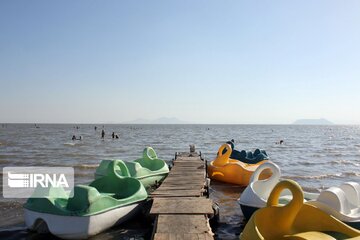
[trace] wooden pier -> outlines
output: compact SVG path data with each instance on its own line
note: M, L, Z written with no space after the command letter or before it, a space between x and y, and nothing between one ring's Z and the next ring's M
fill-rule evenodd
M155 223L153 235L153 239L158 240L188 240L197 239L202 240L213 239L213 234L210 227L208 216L214 214L212 206L212 202L208 197L208 182L206 171L206 163L202 160L200 155L193 148L190 153L180 153L176 154L171 171L159 188L152 193L153 203L150 213L155 215Z

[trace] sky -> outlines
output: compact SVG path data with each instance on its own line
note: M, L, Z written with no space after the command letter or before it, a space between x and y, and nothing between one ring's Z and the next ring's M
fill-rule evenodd
M174 117L190 123L249 124L289 124L298 119L311 118L325 118L337 124L360 124L360 1L322 0L312 1L294 0L272 1L208 0L152 0L109 0L103 1L83 0L47 1L5 0L0 2L0 122L14 123L120 123L139 119L154 119L162 117Z

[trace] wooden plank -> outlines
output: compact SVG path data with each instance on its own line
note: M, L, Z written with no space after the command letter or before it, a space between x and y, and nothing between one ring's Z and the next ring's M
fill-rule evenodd
M177 168L179 169L175 169L172 171L173 175L169 175L171 178L171 176L182 175L196 175L194 174L199 175L204 175L204 169L187 168Z
M178 162L174 164L172 168L172 169L176 167L187 167L200 166L204 166L204 164L202 163L192 163L182 162Z
M207 220L204 215L159 215L158 220L157 234L158 233L204 233L208 231L209 231Z
M204 165L204 162L196 160L194 161L185 160L179 159L181 160L174 161L174 166L177 165L197 165L199 164Z
M169 179L182 179L193 178L198 179L205 180L205 177L203 173L198 173L194 172L194 174L189 174L175 173L167 178L167 179L164 180L164 182Z
M163 195L172 196L177 196L181 197L192 196L196 196L198 197L203 196L204 192L203 191L195 190L166 190L164 191L160 191L152 193L151 192L151 196L158 196L160 195L165 196Z
M195 194L199 194L204 192L204 188L193 187L185 188L178 186L180 187L175 187L171 188L165 187L155 192L151 193L152 194L168 194L175 193L179 195L182 193L180 192L184 192L184 196L185 195L189 193Z
M212 235L209 233L194 234L186 233L177 234L167 233L156 233L154 239L157 240L207 240L214 239Z
M174 172L187 170L198 171L199 171L199 172L204 170L205 169L204 166L200 165L195 165L191 166L174 166L172 169Z
M185 164L204 164L204 162L200 160L196 159L178 159L172 163L174 163L174 165L182 163Z
M205 181L205 177L204 176L200 177L202 176L189 175L186 175L182 176L178 176L170 177L162 182L168 182L180 180L183 181L189 181L194 180L201 181Z
M187 199L191 200L194 198L192 197L185 197L180 199ZM162 198L164 197L157 197L157 199L169 199L166 197ZM202 196L201 198L203 198ZM190 215L189 214L189 216L190 216Z
M181 173L185 174L188 171L199 172L203 172L203 171L205 168L201 166L175 166L177 167L173 167L172 171L175 173Z
M184 184L188 183L194 185L203 185L204 182L206 182L202 179L191 178L189 179L180 179L182 178L177 179L173 178L175 179L168 179L168 180L163 182L164 186L165 184L169 184L173 183L177 185Z
M204 165L204 162L194 161L176 161L178 162L174 162L173 166L189 166L200 165Z
M171 196L186 197L190 196L199 197L203 195L203 192L191 190L184 191L182 190L177 191L173 190L175 191L161 191L154 193L151 194L151 196L161 196L159 195L166 196Z
M163 181L164 184L169 183L178 183L178 185L184 183L192 183L200 185L205 182L204 178L200 179L202 178L192 178L188 177L190 178L170 178L165 181Z
M173 173L180 173L185 174L189 171L194 172L199 172L199 173L203 172L205 168L203 167L187 166L183 166L185 167L175 167L171 170L175 172Z
M191 176L202 176L203 179L204 177L204 172L203 170L191 169L177 169L172 172L173 174L168 176L167 179L169 178L178 177Z
M165 181L163 182L163 186L164 185L170 184L169 185L173 184L177 185L184 184L188 184L197 185L201 186L205 182L204 179L200 179L192 178L188 179L178 178L172 178Z
M166 191L163 192L151 193L152 198L153 197L166 197L164 196L173 197L182 197L180 198L189 197L202 197L203 195L204 194L198 191L192 191L188 190L190 191L171 191L166 192Z
M203 198L183 199L163 199L155 198L151 209L150 214L213 214L212 203L210 199Z
M177 191L188 191L186 190L193 191L202 192L204 188L202 187L204 186L192 185L188 186L178 185L166 185L162 187L158 189L156 189L158 190L152 193L161 192L171 192L172 190Z
M198 190L200 192L203 188L203 186L197 186L199 185L194 186L190 185L191 186L177 185L172 185L174 186L169 185L165 185L160 187L156 190L166 191L175 190Z
M187 190L172 188L174 189L159 189L151 194L163 193L167 193L176 192L180 194L182 193L180 192L184 192L184 194L185 194L189 192L199 193L203 190L201 189L194 188L192 189L187 189Z
M200 157L201 156L180 156L176 158L175 161L182 160L197 160L202 161Z

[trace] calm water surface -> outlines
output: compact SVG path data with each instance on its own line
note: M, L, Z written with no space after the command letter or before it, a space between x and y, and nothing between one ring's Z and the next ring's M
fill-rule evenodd
M0 125L0 167L11 166L64 166L75 167L75 183L86 183L91 181L96 167L102 159L120 159L130 161L140 157L145 146L152 146L160 158L169 161L174 157L174 153L178 151L188 151L190 144L195 144L198 150L202 152L207 160L213 160L218 149L223 142L233 138L237 149L253 150L257 148L265 149L272 160L280 166L284 177L296 180L308 191L317 191L323 188L339 185L343 181L359 181L360 171L360 126L309 126L287 125L103 125L106 133L105 140L100 140L102 125L97 125L98 129L94 130L94 125L77 125L79 129L72 125L39 124L40 128L36 128L33 124L8 124L4 126ZM243 227L243 220L240 208L236 202L243 189L237 186L211 181L211 198L220 204L220 222L215 231L217 239L237 239ZM0 223L0 239L50 239L54 237L48 235L44 236L27 232L24 226L22 212L22 205L25 200L5 199L0 197L0 206L1 216ZM147 239L151 230L149 222L139 217L126 224L112 229L93 238L98 240L113 239ZM83 141L71 141L72 135L83 136ZM113 140L111 135L113 131L121 137ZM280 139L285 140L283 145L276 144Z

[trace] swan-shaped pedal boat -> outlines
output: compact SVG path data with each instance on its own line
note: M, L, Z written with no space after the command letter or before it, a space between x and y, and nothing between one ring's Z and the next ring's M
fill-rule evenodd
M116 162L119 160L103 160L100 164L95 173L95 178L106 176L108 171L112 172L114 169L109 169L110 163L114 161L116 164L110 166L113 166L115 171L119 171L119 173L127 171L130 176L137 179L141 181L145 187L147 189L162 182L168 174L169 170L168 166L164 160L158 158L156 153L154 149L150 147L146 147L143 151L143 157L130 162L125 161L125 163L127 170L120 168L124 167L123 165L117 166Z
M276 184L272 191L267 202L267 207L260 209L253 214L244 229L241 235L241 239L246 240L279 240L283 239L302 240L317 240L321 239L325 240L344 239L360 240L360 231L350 227L332 216L324 212L318 208L303 201L304 197L301 187L295 182L291 180L284 180ZM287 205L281 206L278 203L281 192L285 189L289 189L293 196L292 199Z
M260 165L268 161L269 160L263 160L256 162L252 163L248 163L236 160L230 158L232 152L232 148L227 144L223 144L220 148L218 152L217 158L211 162L208 166L208 173L211 179L213 179L224 182L246 186L248 185L252 174ZM262 179L269 177L272 173L269 171L263 171L260 177Z
M115 225L122 223L135 214L142 206L148 196L146 190L139 180L114 171L106 176L97 179L88 185L78 185L74 187L73 197L71 197L61 188L52 188L46 189L47 193L47 198L29 198L24 206L24 214L26 226L31 230L39 232L49 232L58 237L66 239L84 239L97 234ZM118 161L117 166L122 165L122 169L126 168L125 163ZM114 162L109 164L114 165Z
M252 176L249 184L243 192L238 200L242 211L246 219L250 219L251 216L257 209L265 207L268 199L271 192L275 186L280 180L281 174L280 168L276 164L272 162L266 162L257 168ZM285 204L291 200L292 196L288 190L285 190L281 193L279 201L281 204ZM312 200L316 199L320 195L317 193L312 193L304 192L304 196L306 200ZM271 171L272 175L267 179L259 180L260 175L264 171Z

